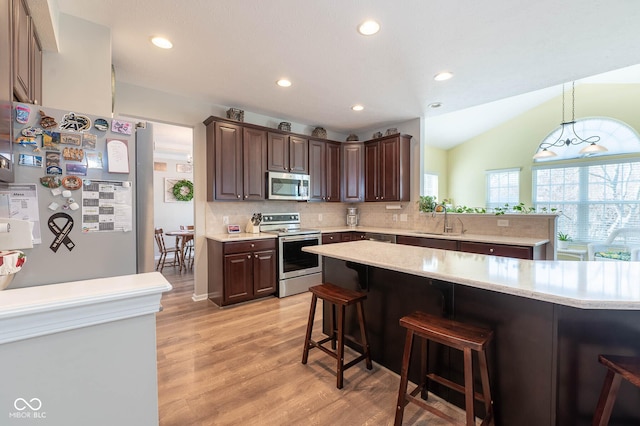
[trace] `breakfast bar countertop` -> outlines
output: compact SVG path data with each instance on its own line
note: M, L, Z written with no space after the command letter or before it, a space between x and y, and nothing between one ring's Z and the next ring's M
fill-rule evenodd
M363 240L307 247L303 250L328 257L385 269L449 282L486 290L583 309L640 310L640 288L637 284L640 273L640 262L568 261L526 260L394 244Z

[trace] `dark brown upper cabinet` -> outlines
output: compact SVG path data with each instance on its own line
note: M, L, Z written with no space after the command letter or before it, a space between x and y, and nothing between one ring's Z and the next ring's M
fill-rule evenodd
M337 202L341 201L340 197L341 155L341 144L336 142L316 140L309 140L309 163L310 185L310 200L317 201Z
M278 133L273 132L269 132L267 146L267 170L272 171L291 173L298 173L307 174L309 169L308 166L308 139L297 136Z
M410 144L411 136L397 134L365 142L365 201L410 201Z

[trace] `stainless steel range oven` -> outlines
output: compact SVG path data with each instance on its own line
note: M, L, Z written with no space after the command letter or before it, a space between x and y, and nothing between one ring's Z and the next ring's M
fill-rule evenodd
M300 213L287 213L285 214L262 214L261 232L272 232L278 234L278 264L279 284L278 297L284 297L308 291L308 287L322 283L322 256L302 251L304 247L322 244L320 231L300 228Z

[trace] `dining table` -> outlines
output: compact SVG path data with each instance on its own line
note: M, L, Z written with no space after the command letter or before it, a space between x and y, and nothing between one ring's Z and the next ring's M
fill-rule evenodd
M194 230L174 230L170 231L165 231L165 236L172 236L176 238L176 246L179 250L180 253L179 258L179 267L180 271L187 270L186 255L187 243L194 238Z

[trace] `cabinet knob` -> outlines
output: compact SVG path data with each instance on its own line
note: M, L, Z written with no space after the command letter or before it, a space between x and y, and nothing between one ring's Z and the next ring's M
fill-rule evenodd
M256 253L255 256L256 260L258 257L258 255Z
M329 239L332 240L335 238L332 236L330 236Z
M251 243L251 247L254 248L255 246L255 244L253 243Z
M240 193L239 195L238 193L237 198L240 199L241 197Z
M248 197L248 195L245 195L244 198L247 199Z
M491 247L489 250L490 253L493 253L494 251L493 247L492 249Z
M251 255L248 255L247 258L250 259L251 257Z

